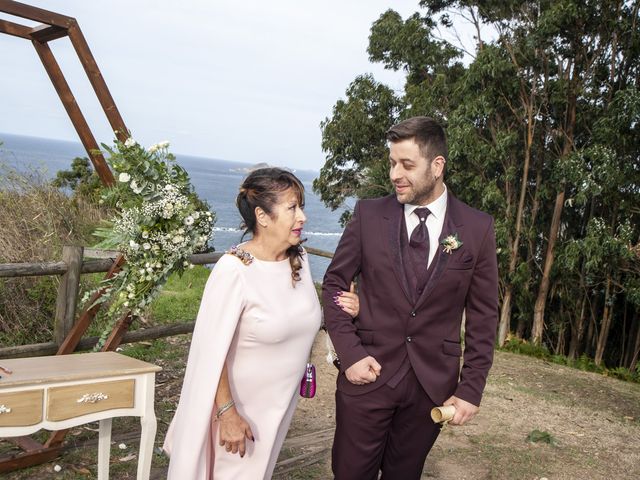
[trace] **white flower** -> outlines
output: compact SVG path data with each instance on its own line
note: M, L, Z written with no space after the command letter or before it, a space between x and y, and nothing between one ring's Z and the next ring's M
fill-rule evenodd
M120 172L118 179L120 182L127 183L131 178L131 177L128 173L124 172L122 172L121 174Z
M178 231L178 234L183 235L185 232L186 231L182 228L181 227Z
M191 269L192 269L196 266L193 264L189 264L188 268Z
M188 267L189 266L189 262L185 260L184 262L183 260L183 265L184 267Z
M137 244L134 240L130 240L129 243L130 248L134 249L132 250L137 250L139 248L139 244Z
M147 232L146 230L142 232L142 238L147 239L149 236L148 230Z
M174 244L178 244L182 242L183 242L184 239L185 238L180 235L177 235L173 237L172 241Z
M153 144L155 145L152 145L147 149L149 153L154 153L159 149L159 145L157 144Z
M125 302L124 302L123 306L126 307L130 306L129 305L129 302L127 301Z
M146 270L148 273L152 273L153 271L154 270L150 267L149 266Z
M143 268L142 267L139 271L140 276L141 275L145 275L146 274L146 270Z
M54 471L56 472L60 472L62 469L63 468L59 465L57 463L54 467Z
M194 223L194 218L191 216L189 216L185 218L184 223L185 225L190 226Z
M160 148L168 148L170 146L170 142L165 140L160 142L156 145Z
M439 243L444 247L443 250L444 253L451 254L453 250L456 250L461 247L463 243L458 237L457 233L448 236Z
M131 299L135 298L135 294L133 293L129 293L128 296L129 299Z
M130 186L134 193L138 194L142 192L142 187L139 186L135 180L132 180L130 184Z
M143 245L143 249L146 250L152 249L151 248L151 244L145 242Z
M129 137L124 143L125 147L127 147L129 148L134 146L137 142L131 137Z

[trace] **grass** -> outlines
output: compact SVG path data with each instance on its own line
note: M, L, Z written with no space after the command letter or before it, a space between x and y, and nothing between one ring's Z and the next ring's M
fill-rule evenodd
M150 320L159 324L166 324L175 323L181 321L192 321L196 318L201 300L204 287L211 271L210 269L203 266L197 266L192 269L186 270L181 277L176 274L170 276L161 293L152 303L150 313Z
M593 372L630 382L640 383L640 362L635 372L623 367L618 367L611 369L601 365L596 365L592 359L583 354L578 359L571 359L563 355L559 355L553 354L544 346L535 345L524 340L515 337L511 337L500 350L534 357L553 363L567 366L584 371Z

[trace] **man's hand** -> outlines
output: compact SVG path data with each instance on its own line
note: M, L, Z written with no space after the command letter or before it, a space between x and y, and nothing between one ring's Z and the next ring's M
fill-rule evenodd
M453 425L463 425L474 418L480 408L472 404L455 396L452 396L442 404L446 406L451 405L455 406L456 411L454 417L449 423Z
M381 366L372 356L368 356L351 365L345 372L347 380L353 384L362 385L375 382L381 371Z

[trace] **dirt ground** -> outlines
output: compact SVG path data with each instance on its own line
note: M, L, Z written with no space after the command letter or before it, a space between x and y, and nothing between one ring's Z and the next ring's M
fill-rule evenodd
M471 424L461 427L446 426L428 457L422 477L426 479L459 480L508 479L640 479L640 386L514 354L497 352L484 397L480 413ZM334 388L337 371L325 361L324 333L320 332L312 355L318 371L318 390L315 398L301 400L279 460L273 479L282 480L331 479L330 452L334 423ZM96 479L97 437L95 424L72 429L62 455L55 462L11 473L0 474L0 478L9 480L44 479ZM161 365L164 369L157 377L156 410L158 417L157 447L161 445L179 394L189 338L184 335L149 343L141 358ZM114 423L110 479L135 479L136 456L139 427L134 419L116 419ZM152 479L166 478L167 458L157 449L152 464ZM531 442L526 439L535 429L543 433L547 441ZM0 454L15 451L7 441L1 441ZM54 465L62 467L60 472L54 472Z

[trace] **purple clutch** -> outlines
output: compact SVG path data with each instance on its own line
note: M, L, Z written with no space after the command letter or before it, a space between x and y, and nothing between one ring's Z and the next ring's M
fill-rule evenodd
M315 367L312 363L307 363L306 367L305 372L301 381L300 386L300 395L305 398L310 398L314 397L316 390L316 378Z

